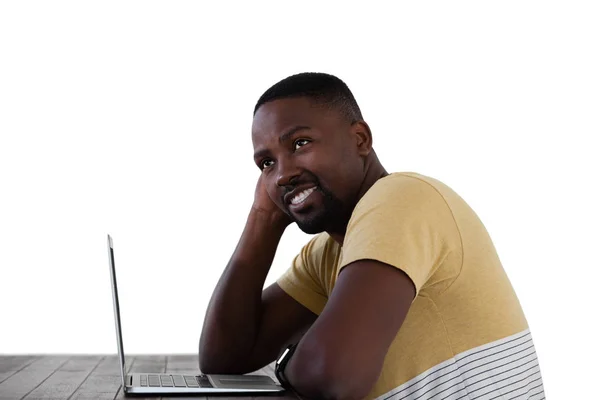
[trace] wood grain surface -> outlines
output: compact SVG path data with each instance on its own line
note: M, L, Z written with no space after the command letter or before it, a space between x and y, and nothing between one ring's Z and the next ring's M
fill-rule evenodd
M123 395L119 365L116 355L0 355L0 400L35 400L39 399L68 400L100 399L105 400L126 399ZM126 372L162 373L166 371L170 373L199 374L197 355L140 355L126 358ZM239 395L231 396L217 395L213 396L199 395L162 397L158 396L146 397L134 396L135 400L171 398L182 400L187 399L204 399L213 398L223 400L234 399L238 400L247 399L283 399L298 400L296 396L287 392L281 395L269 395L260 397ZM256 372L268 375L275 379L272 364Z

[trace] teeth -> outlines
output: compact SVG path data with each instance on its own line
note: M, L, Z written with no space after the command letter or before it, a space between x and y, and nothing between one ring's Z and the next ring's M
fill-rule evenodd
M313 187L306 190L305 190L294 197L291 201L292 204L296 205L304 201L316 188L317 187Z

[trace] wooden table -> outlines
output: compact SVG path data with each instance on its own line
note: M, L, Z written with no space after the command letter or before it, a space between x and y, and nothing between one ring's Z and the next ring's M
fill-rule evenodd
M0 355L0 400L9 400L23 399L61 399L65 400L86 399L100 399L105 400L124 399L121 382L120 370L116 355ZM140 372L161 373L166 371L185 374L199 374L197 355L154 355L150 356L126 356L126 367L128 372ZM299 400L292 393L286 392L281 395L270 395L262 396L263 399L280 399ZM230 396L216 395L209 397L223 400L228 398L243 399L260 399L255 396ZM268 375L275 379L272 364L256 372ZM208 396L177 396L176 399L207 399ZM160 395L146 398L161 399ZM128 398L141 399L145 397L134 396Z

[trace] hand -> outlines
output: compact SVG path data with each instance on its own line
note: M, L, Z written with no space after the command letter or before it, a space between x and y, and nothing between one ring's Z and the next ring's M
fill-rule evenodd
M270 198L263 180L263 174L261 174L256 185L254 203L252 207L253 210L266 215L270 218L273 223L280 227L284 228L293 222L290 216L280 209Z

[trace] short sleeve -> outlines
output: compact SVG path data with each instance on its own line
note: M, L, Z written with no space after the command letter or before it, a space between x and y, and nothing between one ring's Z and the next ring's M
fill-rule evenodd
M418 293L444 261L446 257L456 247L458 231L452 214L443 196L430 184L412 176L393 174L378 180L361 199L354 210L348 225L342 251L342 259L338 269L338 275L342 268L355 261L363 259L372 259L391 265L405 272L413 282Z
M290 296L317 315L321 313L324 308L328 298L326 285L325 285L327 270L329 270L329 274L335 273L335 262L331 257L329 253L331 249L331 240L328 234L323 233L314 237L303 247L298 255L294 259L290 268L277 280L277 284Z

